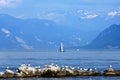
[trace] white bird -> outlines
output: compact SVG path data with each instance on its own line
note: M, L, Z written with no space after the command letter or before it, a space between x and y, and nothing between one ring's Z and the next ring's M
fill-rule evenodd
M21 64L20 67L22 67L27 66L25 64Z
M80 69L80 67L77 67L77 69Z
M89 69L87 68L82 69L85 71L86 71Z
M52 67L54 64L55 63L51 63Z
M110 71L114 71L114 68L113 70L112 66L111 64L107 70Z
M62 66L62 70L65 70L64 66L63 68Z
M81 71L84 69L80 68Z
M94 70L97 70L97 68L94 68Z
M72 67L72 70L76 69L74 68L76 67Z
M58 67L57 63L55 66Z
M72 69L71 65L70 68L71 69Z
M112 65L108 66L111 68L112 68Z
M90 67L89 71L93 71L92 67L91 69Z
M28 67L30 67L30 64L27 64Z
M65 66L65 68L68 68L70 66Z
M40 69L40 66L37 66L34 68L39 69Z

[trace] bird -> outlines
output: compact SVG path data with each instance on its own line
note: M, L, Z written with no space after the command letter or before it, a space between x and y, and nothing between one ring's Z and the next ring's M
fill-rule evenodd
M97 70L97 68L94 68L94 70Z
M77 69L79 70L80 68L78 65Z
M91 69L90 67L89 71L93 71L92 67Z
M81 71L84 69L80 68Z
M108 66L111 68L112 68L112 65Z
M84 71L88 71L88 68L84 68Z
M37 66L34 68L39 69L40 69L40 66Z
M55 63L51 63L52 67L54 64Z
M68 68L70 66L65 66L65 68Z

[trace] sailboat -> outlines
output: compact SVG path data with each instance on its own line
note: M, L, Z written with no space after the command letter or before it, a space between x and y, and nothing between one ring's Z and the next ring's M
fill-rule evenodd
M60 48L60 52L64 52L64 50L63 43L61 41Z

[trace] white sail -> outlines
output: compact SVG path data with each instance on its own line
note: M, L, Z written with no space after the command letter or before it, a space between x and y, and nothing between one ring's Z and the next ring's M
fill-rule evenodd
M64 52L63 42L62 44L61 42L60 48L60 52Z

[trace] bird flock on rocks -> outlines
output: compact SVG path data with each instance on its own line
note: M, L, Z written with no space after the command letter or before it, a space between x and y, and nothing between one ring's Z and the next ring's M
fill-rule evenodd
M113 76L120 75L120 70L114 70L112 67L112 65L108 66L110 67L108 68L103 72L105 73L102 73L95 68L94 69L90 68L82 68L78 67L66 66L61 66L61 67L57 64L52 64L54 63L45 65L44 66L42 69L40 66L33 67L29 65L31 64L21 64L20 67L15 71L17 72L12 71L9 67L7 67L5 72L0 72L0 78L21 78L36 77L62 77L77 76Z

